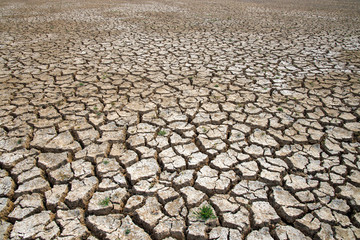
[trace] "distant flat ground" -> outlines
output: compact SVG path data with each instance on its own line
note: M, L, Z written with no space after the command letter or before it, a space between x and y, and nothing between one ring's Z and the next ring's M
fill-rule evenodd
M360 1L284 1L227 1L171 1L110 1L104 0L30 1L0 1L0 239L168 239L229 239L233 240L276 239L360 239Z

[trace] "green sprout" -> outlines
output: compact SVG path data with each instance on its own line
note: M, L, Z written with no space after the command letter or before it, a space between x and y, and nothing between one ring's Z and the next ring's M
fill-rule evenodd
M215 219L216 217L213 212L213 209L209 206L203 206L198 210L200 211L195 211L193 212L197 219L205 221L209 219Z
M110 162L108 160L104 160L103 163L105 165L106 165Z
M276 109L280 112L283 112L283 109L280 107Z
M59 177L62 181L67 180L71 178L71 176L62 172L59 174Z
M244 106L244 104L240 103L238 103L235 108L238 109Z
M130 229L127 228L125 231L125 235L131 234L130 233Z
M22 143L22 139L19 139L17 142L17 144L21 144Z
M79 86L84 86L84 83L79 83Z
M159 136L165 136L166 135L166 131L164 130L160 130L158 133Z
M106 198L100 201L99 204L99 205L104 206L108 206L110 202L110 198L108 197L106 197Z
M215 87L219 87L218 83L217 85L216 83Z
M154 182L152 182L149 187L149 189L150 189L154 187L156 183Z

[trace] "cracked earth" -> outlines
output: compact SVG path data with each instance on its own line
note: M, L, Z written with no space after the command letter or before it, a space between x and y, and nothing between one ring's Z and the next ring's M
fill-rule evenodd
M168 239L232 239L327 239L360 239L360 233L360 14L360 1L307 0L297 1L218 0L210 1L171 0L77 1L16 1L2 0L0 7L0 239ZM209 207L214 217L204 221L195 214L204 207Z

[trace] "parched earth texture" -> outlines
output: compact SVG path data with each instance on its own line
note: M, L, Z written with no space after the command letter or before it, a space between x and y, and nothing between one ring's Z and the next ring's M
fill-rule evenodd
M143 0L53 0L1 0L0 6L0 239L140 239L222 239L264 239L360 239L360 2L356 0L208 0ZM200 218L201 209L209 209L214 214L207 220Z

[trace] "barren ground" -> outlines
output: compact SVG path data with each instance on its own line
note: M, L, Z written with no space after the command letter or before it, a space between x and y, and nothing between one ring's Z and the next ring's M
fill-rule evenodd
M360 2L356 0L223 0L163 0L145 1L89 0L20 1L0 0L0 239L168 239L229 239L233 240L288 239L360 239ZM207 221L200 218L199 212L207 207L213 213Z

